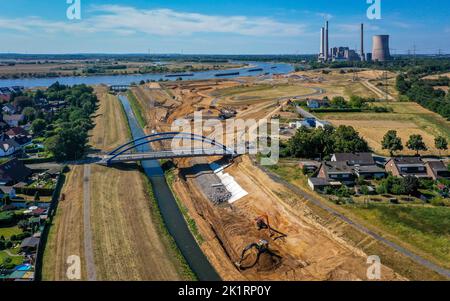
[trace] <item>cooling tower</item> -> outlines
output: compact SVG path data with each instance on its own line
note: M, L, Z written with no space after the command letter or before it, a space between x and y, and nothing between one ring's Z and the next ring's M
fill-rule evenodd
M373 41L372 60L375 61L381 61L381 62L385 61L390 60L389 41L389 35L376 35L374 36L373 37Z

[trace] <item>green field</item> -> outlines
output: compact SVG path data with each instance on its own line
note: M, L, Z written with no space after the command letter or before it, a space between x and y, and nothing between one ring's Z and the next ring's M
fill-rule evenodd
M410 244L430 255L448 268L450 267L450 208L444 207L427 207L400 205L372 204L367 206L345 205L345 207L360 218L386 232L402 241Z
M10 240L9 239L12 235L16 235L22 233L22 229L21 231L17 226L12 227L0 228L0 237L3 236L6 240Z
M11 258L14 265L18 265L22 264L24 258L22 257L24 256L10 256L5 252L7 251L0 251L0 264L7 258ZM9 253L10 252L13 254L17 254L17 251L15 250L9 249Z

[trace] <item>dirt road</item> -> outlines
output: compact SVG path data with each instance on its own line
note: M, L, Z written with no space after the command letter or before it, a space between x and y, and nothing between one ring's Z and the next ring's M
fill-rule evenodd
M91 198L90 200L91 193L90 189L91 169L91 165L84 165L83 190L83 210L84 232L84 246L86 259L86 263L87 277L89 281L96 281L96 269L94 260L94 256L92 242L93 244L91 225Z

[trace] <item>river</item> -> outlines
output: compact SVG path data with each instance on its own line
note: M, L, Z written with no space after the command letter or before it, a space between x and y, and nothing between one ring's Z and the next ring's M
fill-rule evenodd
M178 77L165 77L166 75L170 75L170 73L165 73L161 74L147 74L125 75L104 75L82 76L60 77L36 78L6 79L0 79L0 87L23 86L26 88L41 87L47 87L56 82L57 80L60 84L69 85L83 84L90 85L97 85L101 84L112 85L128 85L132 83L138 83L142 80L153 80L157 81L161 79L166 80L173 81L178 79ZM293 65L283 63L249 62L248 61L249 67L236 69L222 70L216 70L200 72L194 72L192 76L188 76L180 77L184 80L201 80L215 78L233 78L241 76L259 76L267 73L272 74L284 74L294 71ZM239 72L239 75L235 75L216 77L215 75L219 73L227 73L229 72ZM250 71L253 69L258 69L262 67L262 71Z

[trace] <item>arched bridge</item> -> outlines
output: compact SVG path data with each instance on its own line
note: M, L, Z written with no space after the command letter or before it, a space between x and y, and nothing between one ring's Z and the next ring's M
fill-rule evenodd
M157 133L139 138L131 141L117 148L101 158L98 164L109 166L116 163L149 160L171 159L178 158L212 156L231 156L233 157L237 155L235 151L216 141L207 137L191 133L175 132L167 132L165 133ZM198 141L202 142L202 148L181 148L166 150L153 150L150 146L151 143L162 141L172 141L175 140L183 140ZM210 145L207 148L203 147L205 145Z

